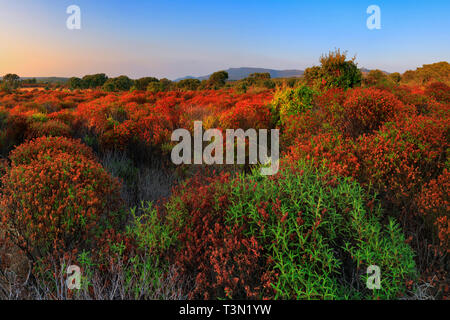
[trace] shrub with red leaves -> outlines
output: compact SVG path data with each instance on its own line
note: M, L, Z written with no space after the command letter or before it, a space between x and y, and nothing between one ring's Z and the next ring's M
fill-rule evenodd
M325 166L331 175L357 177L359 173L359 160L356 155L356 149L352 140L339 134L333 133L320 133L308 140L294 145L290 148L287 158L291 163L296 163L301 159L314 159L313 164L318 167Z
M80 140L70 139L63 137L41 137L32 140L19 146L9 154L10 159L13 165L29 164L37 159L41 153L53 154L60 153L66 153L73 156L82 156L90 160L96 160L96 157L90 148L83 144Z
M407 86L400 86L392 88L391 92L402 102L406 105L414 106L416 114L429 114L431 111L436 109L437 102L433 99L431 99L423 94L423 91L413 87Z
M189 297L199 299L235 298L262 298L265 290L260 286L267 276L261 251L261 247L254 237L244 237L242 229L236 226L231 228L226 227L224 212L229 205L228 197L230 184L228 175L225 174L214 178L209 178L204 182L197 178L192 179L174 193L169 204L168 219L174 222L178 235L179 247L174 255L175 263L182 275L193 277L194 287Z
M327 90L320 95L314 96L314 106L315 106L323 111L330 113L334 113L333 110L335 110L337 106L342 106L345 100L346 96L344 90L340 88L332 88Z
M110 227L119 228L122 222L122 212L118 181L113 178L102 168L100 164L84 156L80 151L80 146L78 142L65 139L51 138L41 138L21 146L12 155L13 165L2 179L3 188L1 198L1 223L9 238L33 259L43 257L52 252L58 251L69 252L73 249L80 250L94 244L95 237L100 236L102 231ZM57 146L57 141L62 141L61 145Z
M445 169L441 175L435 179L432 180L423 187L422 191L417 198L417 204L420 213L422 213L427 221L429 221L429 225L434 225L437 231L436 233L438 237L440 246L444 253L450 253L450 196L449 192L450 188L450 173L448 169Z
M345 99L345 92L339 88L327 89L323 94L314 96L313 105L313 109L286 118L282 127L281 146L284 150L288 150L289 147L307 143L314 136L322 133L329 132L335 133L340 128L336 123L336 119L341 112L342 114L342 106Z
M446 103L450 103L450 87L444 83L438 82L434 82L427 86L425 90L425 95L432 97L437 100L437 101Z
M71 130L70 126L63 122L56 120L49 120L44 122L34 122L30 124L27 135L27 138L30 139L43 136L58 136L71 137Z
M387 91L382 91L378 89L370 88L356 88L351 90L347 91L347 96L343 106L343 113L341 116L341 121L342 131L349 136L356 137L365 133L370 133L378 129L383 123L394 120L400 116L406 114L408 110L395 96Z
M414 116L394 123L385 124L377 133L370 135L365 135L358 140L358 157L361 161L361 173L359 180L364 183L370 183L382 194L389 203L407 214L411 210L414 197L420 191L423 184L438 176L445 166L446 153L449 147L448 132L449 120L425 116Z
M284 122L282 129L282 133L280 136L280 146L282 149L282 151L287 151L292 146L307 142L310 139L315 135L321 133L327 124L327 119L325 118L323 113L312 110L307 110L306 112L288 117Z
M263 104L265 102L261 101L244 100L236 103L236 105L226 111L224 111L220 117L220 124L221 128L226 129L239 129L237 128L246 129L252 128L255 129L266 128L266 129L271 127L271 113L269 108Z

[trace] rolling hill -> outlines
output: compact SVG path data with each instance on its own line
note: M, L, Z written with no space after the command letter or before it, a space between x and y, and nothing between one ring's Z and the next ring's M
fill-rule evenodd
M279 70L262 68L242 67L240 68L230 68L224 71L229 73L229 80L240 80L247 77L253 73L264 73L269 72L272 78L280 78L299 77L303 75L303 70ZM198 77L190 76L176 79L173 81L179 81L185 79L192 79L207 80L210 75L207 75Z

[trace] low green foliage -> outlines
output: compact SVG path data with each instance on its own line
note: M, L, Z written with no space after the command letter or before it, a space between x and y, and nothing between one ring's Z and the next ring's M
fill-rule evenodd
M386 227L381 224L381 210L373 197L366 197L364 191L360 185L345 178L327 178L324 173L312 168L307 164L301 163L298 168L281 170L277 176L268 178L260 175L257 170L248 176L240 176L232 192L233 204L227 211L227 220L230 225L243 225L247 236L255 236L260 244L264 247L266 255L273 261L272 266L276 281L273 285L276 290L276 298L291 299L395 298L399 294L404 293L406 280L415 276L415 267L412 250L406 243L398 225L391 219ZM378 265L381 269L381 289L372 291L366 288L366 268L370 265Z
M168 262L162 258L172 243L171 232L167 224L162 223L157 211L153 206L151 202L141 204L140 215L137 217L135 208L131 210L132 219L132 223L127 229L127 234L130 238L135 240L138 254L131 256L129 266L125 271L126 277L126 287L132 290L134 297L139 298L142 294L142 289L146 291L148 296L153 296L159 290L161 290L161 280L166 274L169 267Z
M291 116L294 115L305 112L307 110L311 109L314 96L319 93L312 89L304 85L296 88L277 91L272 102L273 112L278 119L283 123Z

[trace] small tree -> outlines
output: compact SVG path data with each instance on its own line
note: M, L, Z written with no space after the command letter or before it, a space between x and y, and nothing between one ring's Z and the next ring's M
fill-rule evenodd
M16 89L19 85L20 81L20 77L16 74L6 74L3 78L2 89L8 91Z
M105 91L110 92L116 91L116 88L113 80L111 79L110 79L103 85L102 89Z
M251 74L246 78L239 81L244 82L247 87L252 86L253 86L265 88L269 88L270 89L275 87L275 84L271 79L270 73L266 72L267 73L253 73Z
M177 88L178 88L182 90L197 90L201 83L199 79L183 79L185 80L180 80L177 84Z
M147 91L155 93L158 92L168 91L172 89L173 85L173 82L168 79L164 78L156 82L150 82L148 86L147 87Z
M126 76L123 75L115 78L111 78L106 81L103 86L103 90L108 91L129 91L133 84L133 80L132 80Z
M82 83L82 79L75 77L73 77L69 79L68 84L69 89L73 89L71 90L77 89L81 89L83 87Z
M135 86L137 90L146 90L148 86L151 82L156 82L160 81L156 78L154 77L145 77L135 80L134 85Z
M253 73L248 76L247 79L262 80L272 79L271 78L270 73L268 72L264 73Z
M227 72L225 71L217 71L219 72L214 72L209 78L208 83L208 87L214 89L219 89L226 85L226 80L227 80L229 76Z
M401 79L401 77L400 73L396 72L389 74L389 76L393 82L397 84L400 83Z
M340 48L327 54L321 56L320 60L321 66L309 68L305 70L305 80L316 87L324 88L352 88L361 84L362 75L355 62L355 57L347 61L347 52L340 53Z
M102 87L104 84L108 79L108 77L103 73L99 73L101 74L85 75L82 79L84 89L85 88L95 88Z
M168 91L172 89L173 83L172 81L166 78L162 78L161 80L160 78L160 83L162 91Z

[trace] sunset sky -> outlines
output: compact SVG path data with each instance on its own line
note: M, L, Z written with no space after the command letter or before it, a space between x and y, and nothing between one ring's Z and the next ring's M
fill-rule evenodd
M166 77L172 79L188 75L200 76L231 67L261 67L279 69L302 69L318 63L319 56L337 47L348 51L349 55L357 55L358 66L372 69L377 68L392 72L413 69L421 65L441 61L450 61L450 1L416 1L412 0L396 1L371 1L234 0L220 1L180 0L148 1L84 0L0 0L0 75L16 73L22 76L75 76L103 72L110 76L125 74L133 78L147 76ZM70 30L66 28L67 13L66 8L73 3L81 8L81 30ZM370 30L366 28L367 6L377 4L381 9L381 30Z

